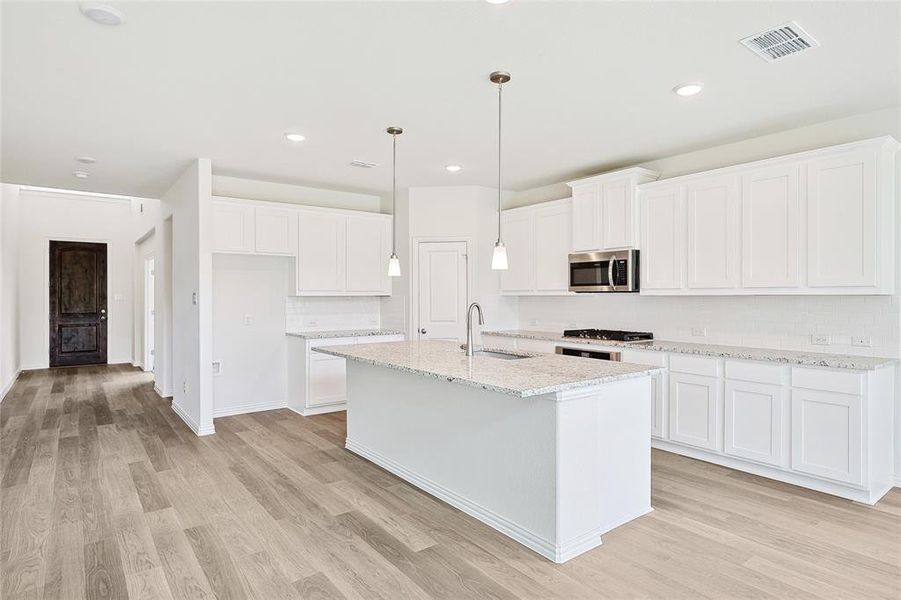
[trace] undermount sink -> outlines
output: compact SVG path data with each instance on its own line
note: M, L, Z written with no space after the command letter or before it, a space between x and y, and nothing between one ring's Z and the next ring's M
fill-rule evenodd
M473 353L474 356L488 357L506 360L511 360L528 358L528 356L520 354L491 350L478 350Z

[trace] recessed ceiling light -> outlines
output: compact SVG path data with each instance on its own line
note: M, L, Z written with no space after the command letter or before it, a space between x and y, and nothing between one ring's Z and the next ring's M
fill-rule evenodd
M305 140L305 136L299 133L295 132L286 132L283 137L288 141L295 143L301 142Z
M83 15L98 24L110 26L116 26L124 24L126 19L125 15L120 11L110 6L92 2L88 2L80 4L80 9Z
M87 171L81 170L77 170L73 172L73 174L76 178L85 179L89 177L89 173Z
M97 162L97 159L93 157L87 156L79 156L75 158L76 161L85 164L92 164Z
M450 164L445 166L445 168L448 172L455 173L456 173L462 170L462 166L457 164Z
M374 162L359 160L352 160L349 164L352 166L360 168L374 168L380 165Z
M703 83L699 82L690 82L686 83L680 84L673 88L673 92L681 96L692 96L701 92L703 88Z

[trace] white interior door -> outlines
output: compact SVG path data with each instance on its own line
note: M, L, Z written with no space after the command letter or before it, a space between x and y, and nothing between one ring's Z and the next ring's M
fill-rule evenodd
M452 242L419 242L418 247L418 324L416 331L418 339L435 339L462 340L465 336L465 313L468 302L467 277L467 243L462 241Z
M154 371L155 339L154 333L155 329L155 261L153 257L149 257L145 259L144 311L145 309L144 324L144 371Z

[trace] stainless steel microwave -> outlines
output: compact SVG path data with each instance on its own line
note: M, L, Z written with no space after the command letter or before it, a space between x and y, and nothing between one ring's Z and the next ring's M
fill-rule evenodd
M635 249L614 251L598 251L569 254L569 291L586 293L611 292L639 292L639 251Z

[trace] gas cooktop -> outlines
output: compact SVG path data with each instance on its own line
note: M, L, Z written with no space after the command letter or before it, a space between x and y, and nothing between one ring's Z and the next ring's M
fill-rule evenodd
M627 342L636 342L653 340L653 333L647 332L635 332L614 330L592 329L584 329L564 330L563 335L566 337L573 337L587 339L607 340Z

